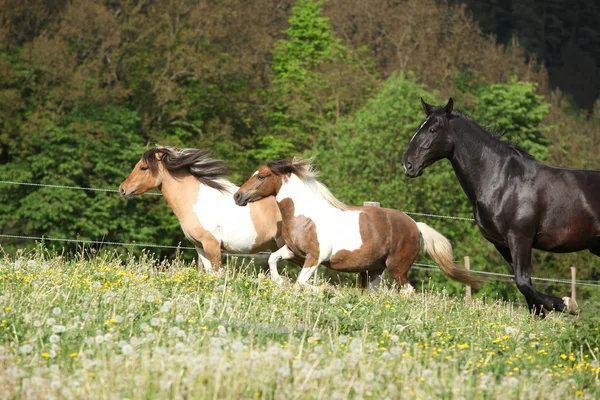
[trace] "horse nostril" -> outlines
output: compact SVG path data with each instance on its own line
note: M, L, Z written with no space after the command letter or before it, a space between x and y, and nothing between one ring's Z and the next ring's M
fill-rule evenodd
M124 188L120 187L119 189L120 193L122 196L125 195L125 191Z
M412 171L413 167L411 163L407 161L406 163L405 161L405 167L407 171Z
M237 191L234 195L234 199L237 203L241 198L241 194L238 192Z

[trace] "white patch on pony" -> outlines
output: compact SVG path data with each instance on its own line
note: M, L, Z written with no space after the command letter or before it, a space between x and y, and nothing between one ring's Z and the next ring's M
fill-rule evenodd
M278 272L277 263L280 260L285 259L289 259L294 257L294 253L285 245L278 250L270 255L268 259L269 266L270 268L271 280L276 283L281 283L282 280Z
M212 264L208 258L206 257L206 253L203 248L196 247L196 249L199 257L198 264L199 266L201 262L206 273L212 273L214 270Z
M425 119L417 129L415 133L411 139L409 143L410 144L412 142L419 132L427 122L431 116L431 115Z
M302 269L299 276L297 280L297 283L301 285L308 285L308 281L314 273L316 276L316 271L318 267L318 265L315 266L307 268L302 268Z
M233 193L240 188L227 181L224 180L219 183L227 183L227 194L203 184L200 185L197 201L192 208L203 228L210 232L218 241L233 252L246 252L252 249L258 235L254 226L250 213L250 207L240 207L236 205L233 199Z
M294 216L303 216L311 219L315 224L320 253L318 263L329 260L336 253L343 250L352 251L359 249L363 243L360 232L359 219L361 211L349 210L342 210L336 207L322 194L322 190L316 185L314 180L305 182L293 173L288 180L284 181L275 199L279 202L286 198L290 198L294 203Z
M407 296L407 297L413 294L415 291L414 287L409 283L403 284L400 290L400 294Z

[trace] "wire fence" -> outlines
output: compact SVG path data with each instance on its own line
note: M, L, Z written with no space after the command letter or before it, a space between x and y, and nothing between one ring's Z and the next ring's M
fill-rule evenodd
M195 247L185 246L180 246L164 245L145 243L131 243L108 241L99 241L79 239L61 238L55 238L44 236L32 236L20 235L0 234L0 237L24 240L51 241L95 245L104 245L128 247L158 248L184 250L195 250ZM0 180L0 184L16 185L62 189L92 191L114 193L119 193L120 190L99 188L46 184ZM427 217L469 221L475 221L472 218L413 212L405 212L405 214L423 216ZM501 278L505 279L491 279L498 281L514 280L514 275L483 271L471 270L471 272L489 277ZM223 253L223 255L234 257L243 257L268 258L270 253L263 252L255 254L235 253ZM532 280L565 285L571 285L571 280L535 277L531 277ZM414 263L412 268L437 272L441 272L437 266L429 264ZM575 281L576 286L589 287L600 287L600 281L584 280ZM148 192L147 195L153 195L162 196L161 193Z
M120 190L112 189L85 187L61 185L47 184L25 182L9 181L0 180L0 184L13 185L27 186L38 187L45 187L59 189L64 189L77 190L101 192L114 193L119 193ZM403 211L405 214L423 216L427 217L448 219L470 221L474 221L474 219L472 218L453 216L442 215L426 213L413 212L409 212ZM162 193L150 192L146 192L145 195L162 196Z
M183 250L195 250L195 247L185 246L174 246L143 243L133 243L106 241L98 241L78 239L59 238L55 238L43 236L35 236L0 234L1 237L25 240L50 241L98 245L103 245L127 247L160 248ZM491 280L500 281L514 280L514 275L474 270L470 272L489 277L495 277ZM243 253L230 253L224 252L221 254L231 257L241 257L268 258L271 253L267 252L262 252L253 254ZM571 285L571 280L535 277L531 277L532 280L565 285ZM412 268L421 270L425 270L435 272L442 272L438 266L430 264L414 263ZM595 287L600 288L600 282L594 281L575 281L577 286L586 287ZM506 278L504 279L494 279L496 278Z

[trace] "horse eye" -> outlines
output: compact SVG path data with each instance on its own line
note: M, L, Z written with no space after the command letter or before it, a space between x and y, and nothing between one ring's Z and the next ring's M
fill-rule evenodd
M143 171L146 171L150 168L146 166L143 166L139 168Z
M260 174L256 177L260 180L262 180L266 177L264 175Z
M436 132L436 128L434 127L432 127L429 129L430 133L435 133Z

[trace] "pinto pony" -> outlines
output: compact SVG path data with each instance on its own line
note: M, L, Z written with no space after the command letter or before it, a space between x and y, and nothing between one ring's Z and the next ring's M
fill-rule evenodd
M399 288L412 290L406 275L423 246L425 251L430 254L445 274L455 280L477 287L480 281L465 270L457 267L452 260L452 249L448 239L424 223L416 223L404 213L391 209L375 207L349 207L337 200L325 186L316 180L316 175L309 160L293 159L272 161L259 169L234 195L235 202L242 207L275 195L282 217L283 227L282 232L286 245L270 256L269 265L272 271L277 271L277 260L297 258L305 260L297 283L305 286L320 264L341 272L368 272L371 277L376 276L370 287L377 287L386 268Z
M501 139L464 115L454 112L452 99L444 106L438 107L427 104L421 99L422 106L426 117L411 140L402 159L405 174L410 177L419 177L427 167L440 159L445 158L449 160L462 187L472 205L475 220L483 236L494 245L513 270L517 287L526 298L530 311L538 315L545 310L568 311L575 314L577 305L567 297L561 298L544 294L534 289L531 280L531 260L532 248L559 253L587 250L600 257L600 171L580 170L550 166L536 160L528 153L514 144Z
M235 205L232 194L239 188L226 179L227 166L225 162L213 159L205 151L196 149L178 149L167 147L158 147L146 151L131 173L119 187L121 196L128 200L154 188L158 188L177 217L185 235L195 246L199 256L198 265L202 264L206 271L219 270L221 266L221 250L243 253L253 253L263 250L276 250L284 244L281 235L281 215L274 198L269 197L253 204L251 208L242 208Z

